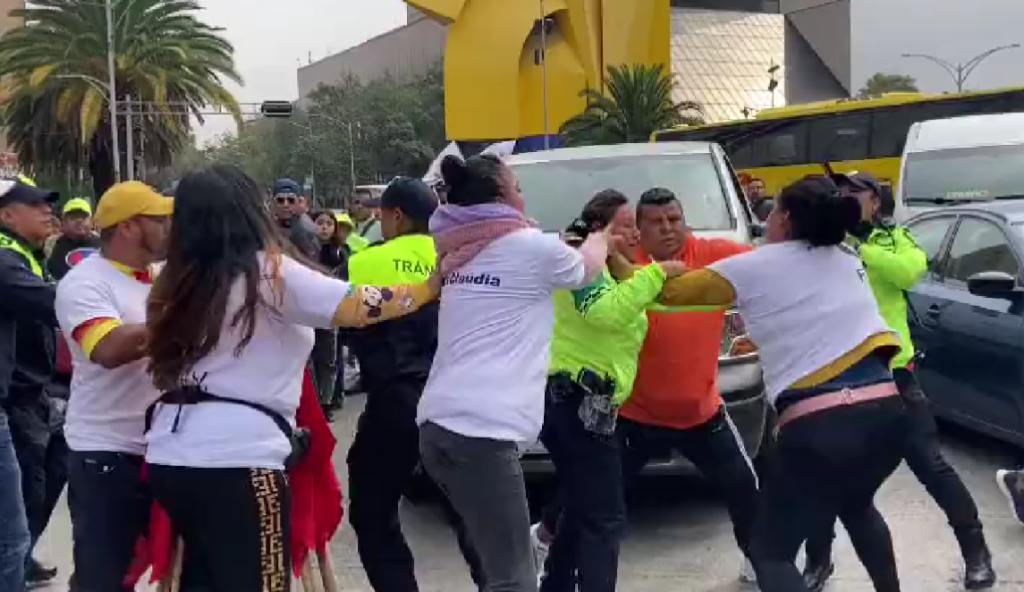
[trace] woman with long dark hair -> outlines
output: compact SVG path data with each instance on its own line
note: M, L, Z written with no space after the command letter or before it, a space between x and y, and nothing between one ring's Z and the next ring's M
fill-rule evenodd
M235 167L216 166L188 175L178 184L166 264L155 281L147 310L149 371L162 396L152 409L146 459L154 495L169 514L190 555L205 566L217 591L263 592L289 589L291 579L289 553L289 492L284 467L301 453L303 437L294 428L304 369L314 342L313 328L365 325L410 313L435 297L435 289L426 284L380 288L352 285L322 273L285 254L286 247L254 181Z
M878 489L903 459L908 423L888 363L900 349L900 339L882 318L858 255L842 243L861 221L860 206L854 197L844 196L828 177L808 177L782 190L767 223L768 245L667 281L660 300L670 305L737 305L753 340L759 345L768 396L778 412L778 438L765 489L765 508L755 527L750 552L762 592L795 592L808 589L793 560L808 535L829 528L837 518L863 524L857 551L879 592L900 591L890 533L873 500Z

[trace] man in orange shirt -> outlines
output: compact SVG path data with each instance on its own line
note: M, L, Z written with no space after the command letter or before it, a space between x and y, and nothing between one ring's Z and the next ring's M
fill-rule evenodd
M630 483L652 456L667 450L676 450L687 458L720 489L726 500L738 545L745 555L758 500L757 477L740 437L728 415L717 388L718 358L724 322L724 310L664 311L648 311L649 329L640 354L638 372L631 396L621 410L618 431L623 440L623 482ZM691 269L703 268L722 259L748 251L750 247L721 239L707 239L694 236L687 228L682 205L670 190L655 187L641 195L636 212L641 244L635 258L638 265L652 261L681 260ZM753 581L753 571L745 568L742 578Z

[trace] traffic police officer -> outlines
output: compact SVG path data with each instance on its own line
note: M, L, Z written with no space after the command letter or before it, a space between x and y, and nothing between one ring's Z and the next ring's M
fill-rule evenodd
M51 207L58 199L57 193L36 188L32 184L3 178L0 182L0 590L19 591L25 586L27 576L53 578L54 572L39 574L25 572L26 559L30 557L30 548L45 528L45 456L51 429L52 404L46 394L46 386L52 376L55 361L54 332L56 321L54 309L55 285L47 280L40 251L51 230Z
M838 186L861 203L862 223L852 241L858 249L883 318L901 337L902 349L892 362L893 376L908 411L912 429L905 454L906 463L946 515L960 546L965 566L965 587L969 590L989 588L995 583L996 577L975 502L955 471L943 457L939 444L936 425L927 400L913 372L915 353L907 321L908 307L906 291L919 281L927 269L927 257L904 227L895 224L891 218L895 204L889 191L868 173L853 173L846 175L832 175ZM831 557L832 532L825 531L809 538L806 549L807 563L804 574L807 587L813 592L821 591L834 569ZM852 540L857 541L859 524L844 524Z
M434 302L407 316L354 331L348 340L359 361L362 379L367 398L348 457L350 506L349 518L356 534L360 558L375 592L416 592L417 587L412 556L401 530L398 511L400 499L413 480L419 463L419 437L416 416L418 402L428 377L437 344L438 303ZM428 221L437 205L436 195L419 179L401 177L392 181L381 197L381 226L384 242L353 255L349 261L349 281L355 284L392 285L424 282L434 273L437 257L433 241L428 232ZM469 544L453 511L446 508L456 527L459 542L477 584L483 589L479 560Z

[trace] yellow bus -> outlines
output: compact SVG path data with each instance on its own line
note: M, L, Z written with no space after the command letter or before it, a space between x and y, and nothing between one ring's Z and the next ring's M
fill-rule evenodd
M1024 111L1024 87L952 94L893 93L870 99L841 99L762 110L755 118L693 127L685 126L653 133L652 141L710 141L719 143L725 149L744 186L753 179L761 179L765 184L769 195L776 195L781 188L809 174L823 174L823 163L828 163L835 172L869 171L882 182L894 186L898 183L901 158L909 128L914 122L965 115Z

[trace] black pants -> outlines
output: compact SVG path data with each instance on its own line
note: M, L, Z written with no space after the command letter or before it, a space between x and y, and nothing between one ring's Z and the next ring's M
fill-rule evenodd
M943 511L959 540L967 540L972 533L979 533L982 529L977 507L971 495L958 475L942 454L938 438L937 427L928 402L914 374L906 369L895 369L893 376L906 407L910 428L905 450L905 462ZM825 565L831 561L831 549L834 532L834 524L822 531L814 534L806 542L807 565ZM859 530L865 526L862 522L843 523L852 540L865 537Z
M901 463L907 428L902 402L897 396L885 399L823 410L798 419L782 427L778 437L770 476L764 487L765 510L758 515L750 549L761 592L790 592L807 590L794 563L799 548L810 534L830 527L838 517L848 524L859 522L861 536L853 541L858 555L871 576L877 592L899 592L899 583L889 529L872 502L877 490Z
M555 402L549 389L541 441L550 454L561 484L561 516L551 533L556 533L545 567L546 574L540 592L575 592L578 583L580 592L613 592L616 588L619 548L625 525L625 507L623 496L619 440L613 435L603 436L586 430L578 414L582 392Z
M69 456L68 501L72 524L75 571L70 580L71 592L111 592L127 590L122 583L133 558L136 542L148 525L152 500L148 487L140 480L143 457L110 452L71 452Z
M290 490L285 472L278 470L239 468L211 469L150 465L149 475L154 494L169 516L182 539L187 553L186 570L198 574L215 592L288 592L291 584L290 541ZM195 581L183 574L183 582Z
M329 330L317 329L315 333L315 342L311 353L312 373L319 401L322 407L330 407L334 400L334 390L337 377L337 330Z
M648 425L620 418L618 432L623 448L623 476L627 487L631 487L642 469L654 454L668 450L676 450L692 462L698 470L718 488L725 499L739 548L748 556L748 545L759 502L758 479L742 441L723 405L714 417L703 424L687 429L677 429Z
M370 584L376 592L414 592L418 589L414 569L414 559L402 531L399 516L399 505L404 491L409 487L420 461L419 432L412 417L401 425L387 419L378 420L365 414L360 419L356 435L347 457L349 484L349 520L356 534L359 555ZM462 522L447 500L443 497L442 508L456 535L458 543L475 583L483 590L484 578L481 561L470 541Z
M34 545L43 529L46 501L46 453L52 433L50 422L51 405L44 395L38 395L12 397L12 402L7 410L11 435L22 477L22 491L32 544Z
M33 542L43 534L58 503L64 488L68 481L69 461L69 449L62 431L52 435L48 443L45 455L45 479L44 500L37 524L38 532L32 531Z

